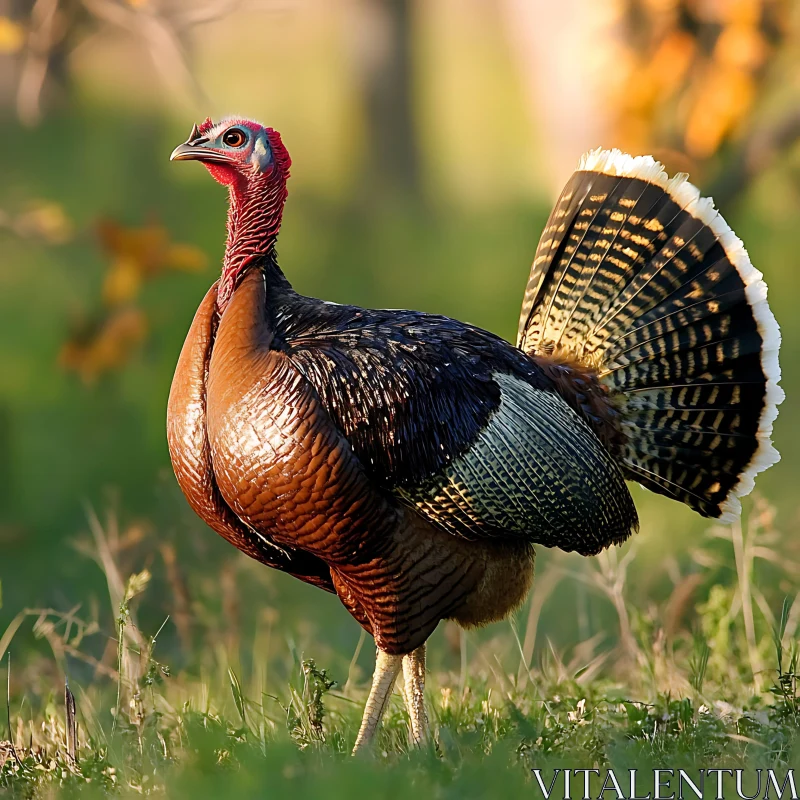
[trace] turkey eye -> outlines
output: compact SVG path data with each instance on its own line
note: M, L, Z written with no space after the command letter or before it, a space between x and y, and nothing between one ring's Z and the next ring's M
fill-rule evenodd
M223 143L228 146L233 147L240 147L245 143L246 139L244 132L237 128L232 128L225 133L223 137Z

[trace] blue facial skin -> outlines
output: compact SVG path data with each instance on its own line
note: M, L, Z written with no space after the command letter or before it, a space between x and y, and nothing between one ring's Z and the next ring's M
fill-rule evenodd
M263 173L272 165L272 152L267 138L266 131L263 129L256 135L251 158L251 161L256 169Z
M211 147L218 149L223 152L240 152L250 150L250 162L255 170L262 173L266 172L272 164L272 154L264 127L256 132L246 126L233 124L221 133L213 142L209 143ZM240 131L245 137L245 141L237 146L228 145L225 141L226 134L233 129Z

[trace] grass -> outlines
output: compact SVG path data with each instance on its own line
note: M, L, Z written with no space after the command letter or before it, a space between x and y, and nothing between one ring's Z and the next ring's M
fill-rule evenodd
M436 738L427 749L408 750L406 714L396 692L372 756L355 759L349 757L366 694L369 666L358 667L365 636L342 675L290 640L276 648L278 621L267 614L248 641L229 624L237 582L219 581L217 597L200 610L206 626L177 671L161 660L161 639L178 639L182 622L168 619L148 634L139 626L138 613L150 594L166 590L148 567L124 575L120 565L130 531L120 531L113 515L103 522L89 509L90 538L76 544L104 570L115 625L113 633L103 626L101 611L26 609L14 619L0 640L8 675L8 739L0 743L0 784L11 797L92 796L151 794L173 797L286 795L348 797L365 789L389 797L407 794L409 785L424 796L457 797L507 794L515 790L541 796L531 770L542 769L546 786L562 768L669 769L784 767L797 764L800 699L797 686L800 603L785 595L777 613L771 611L786 581L795 580L798 566L785 558L771 507L758 498L744 527L712 528L693 554L694 569L676 578L672 594L663 606L642 609L628 599L627 577L638 561L635 547L612 550L589 562L558 555L550 561L527 608L488 638L444 627L459 642L457 669L436 668L429 673L427 698ZM563 583L587 588L596 602L606 601L617 613L614 642L596 633L565 653L544 642L533 648L544 601ZM23 665L11 661L10 646L28 628L49 652L28 651ZM593 797L602 788L599 776L593 776Z

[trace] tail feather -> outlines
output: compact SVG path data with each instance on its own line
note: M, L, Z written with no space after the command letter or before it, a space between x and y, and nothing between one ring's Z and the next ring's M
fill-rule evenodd
M755 475L779 459L769 437L784 391L778 386L780 331L766 300L766 286L741 243L712 204L681 174L669 179L661 166L650 157L633 158L616 151L595 151L586 155L559 199L545 229L531 271L520 318L518 345L529 354L561 357L591 368L610 393L610 402L620 413L626 441L620 458L628 476L656 491L678 499L705 515L730 520L740 512L739 498L752 490Z

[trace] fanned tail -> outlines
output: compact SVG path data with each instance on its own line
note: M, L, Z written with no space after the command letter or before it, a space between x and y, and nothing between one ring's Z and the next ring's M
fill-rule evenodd
M626 476L657 492L682 501L705 516L733 520L741 511L740 497L752 491L755 476L780 459L769 438L784 391L778 386L780 331L767 302L767 288L740 241L708 199L681 174L669 179L660 163L647 156L634 158L617 150L596 150L585 155L555 206L538 247L523 302L517 345L530 355L544 355L579 363L593 371L609 392L609 402L618 410L625 439L620 458Z

